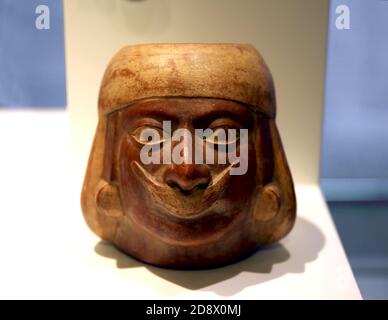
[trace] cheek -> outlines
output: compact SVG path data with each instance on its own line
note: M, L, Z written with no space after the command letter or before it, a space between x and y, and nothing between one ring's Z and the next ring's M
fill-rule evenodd
M132 161L136 161L139 157L139 153L137 149L132 145L130 139L123 138L120 144L118 155L118 163L119 167L118 174L118 180L120 185L120 189L126 190L131 187L131 181L133 181L132 176L132 171L130 165Z
M148 172L152 173L158 170L158 168L161 166L157 164L150 164L144 165L141 159L142 146L141 146L130 138L125 136L122 140L119 151L119 161L118 159L120 169L119 178L124 175L125 176L132 175L131 163L135 161L141 164Z
M139 151L129 138L123 138L119 146L118 155L118 162L119 166L118 179L120 181L130 174L132 170L131 169L130 164L134 161L138 161L140 157L139 156Z
M119 185L119 189L124 211L128 214L128 213L132 212L133 208L145 203L145 194L142 188L139 188L139 184L137 179L132 169L131 164L135 161L140 163L140 149L136 143L129 138L123 138L119 146L118 155L118 175L117 180Z
M211 150L210 152L214 152L214 164L208 164L209 167L213 174L215 175L221 172L226 168L231 165L231 163L237 159L241 160L240 161L240 166L246 166L247 170L245 174L237 175L234 177L240 177L236 180L242 181L240 180L246 181L251 179L254 180L255 175L257 168L257 161L255 148L255 144L250 140L247 147L246 152L241 152L240 148L238 147L229 152L228 148L226 153L223 152L224 156L220 157L220 154L218 150ZM222 158L226 158L226 162L221 163L218 161ZM207 148L208 152L209 152L210 148Z
M226 192L225 197L230 201L232 205L245 207L245 206L250 205L250 201L254 193L256 186L256 169L257 171L256 154L255 149L253 144L249 144L248 148L247 157L248 168L247 172L243 175L239 175L231 176L231 180L230 185Z

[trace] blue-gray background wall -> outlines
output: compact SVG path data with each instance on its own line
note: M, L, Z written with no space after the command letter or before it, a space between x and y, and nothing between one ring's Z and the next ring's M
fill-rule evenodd
M335 200L376 199L388 197L388 19L388 0L332 0L331 4L327 67L326 93L324 115L321 167L322 186L329 199ZM335 24L335 8L342 3L350 7L350 30L337 30Z
M0 108L21 106L28 107L65 107L66 103L64 49L63 19L62 0L0 0ZM36 30L35 21L37 17L35 10L38 5L48 5L50 9L50 30Z

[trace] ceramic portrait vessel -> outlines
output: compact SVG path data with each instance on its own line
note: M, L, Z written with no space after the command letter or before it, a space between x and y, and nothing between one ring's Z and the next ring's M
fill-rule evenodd
M102 81L98 104L99 120L91 152L82 193L82 208L87 224L99 236L135 258L154 265L177 268L207 268L229 263L253 253L259 246L272 243L284 237L293 227L296 213L296 203L292 179L275 121L276 111L275 91L270 71L258 51L251 45L229 44L158 44L126 46L116 54L108 65ZM207 162L206 154L214 157Z

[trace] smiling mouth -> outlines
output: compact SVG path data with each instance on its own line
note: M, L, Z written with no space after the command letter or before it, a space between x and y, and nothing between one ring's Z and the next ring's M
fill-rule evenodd
M231 164L220 173L207 185L201 186L192 190L180 190L173 186L160 182L136 161L131 162L132 169L141 184L148 192L153 201L161 206L171 215L176 218L185 219L192 219L204 216L208 210L213 204L224 192L229 184L230 176L230 170L239 163L235 163Z

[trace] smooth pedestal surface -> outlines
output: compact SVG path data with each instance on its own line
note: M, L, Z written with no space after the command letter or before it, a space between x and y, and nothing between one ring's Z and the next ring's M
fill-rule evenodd
M241 299L298 298L357 299L361 297L339 238L319 188L315 185L297 186L298 212L297 223L291 234L278 244L260 251L244 261L222 268L204 271L177 271L148 266L121 253L108 244L101 241L90 232L83 221L79 203L79 195L85 163L78 159L83 158L71 152L76 149L70 142L67 114L63 112L25 111L8 112L0 111L0 117L1 179L0 190L3 198L0 204L0 250L1 254L0 275L0 298L84 298L165 299L176 298L215 299L222 298Z

